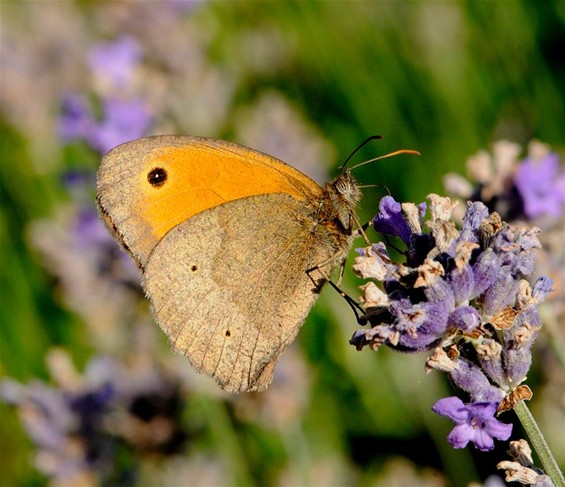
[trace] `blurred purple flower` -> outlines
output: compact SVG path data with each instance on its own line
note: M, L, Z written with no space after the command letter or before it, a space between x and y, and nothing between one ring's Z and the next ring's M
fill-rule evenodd
M87 471L96 470L104 475L112 471L116 452L116 440L104 430L103 419L110 409L115 399L114 389L112 385L112 369L108 362L103 368L111 373L101 376L92 373L102 365L93 360L85 372L85 380L83 384L66 384L59 388L50 386L37 380L27 386L8 379L1 383L0 400L18 406L26 432L35 443L38 453L38 468L46 474L58 479L71 477ZM39 459L51 458L45 465Z
M542 216L558 217L564 214L565 208L565 169L561 170L558 156L554 153L549 153L538 161L531 157L526 159L517 167L514 180L516 186L524 201L524 212L528 218L534 218Z
M81 95L70 93L63 99L62 111L59 121L59 134L66 143L75 140L84 140L92 147L103 154L118 145L146 135L152 122L152 115L148 105L142 101L134 100L108 99L103 102L103 116L100 123L93 119L88 101Z
M104 269L110 261L118 260L125 268L120 271L135 269L131 261L121 249L104 225L92 203L92 193L96 180L95 173L88 170L74 169L65 172L61 178L76 205L76 209L70 227L70 234L72 241L78 243L77 247L83 252L87 250L98 265L98 269ZM132 274L137 279L137 272L124 272L128 275Z
M483 202L489 210L498 212L505 221L532 221L544 229L562 233L565 219L561 218L565 213L565 169L558 155L547 145L535 140L528 143L528 154L523 160L518 156L523 149L517 144L501 140L493 145L492 154L482 151L468 159L467 168L470 176L468 180L457 174L448 174L445 178L445 185L451 193L463 199Z
M91 146L103 154L120 144L139 138L147 134L152 121L152 116L149 107L145 102L136 100L128 100L110 99L104 101L103 108L103 119L88 136L87 138Z
M125 98L120 89L126 87L131 80L135 69L139 63L142 54L140 45L131 37L124 36L112 41L99 44L91 48L88 55L88 64L94 75L107 81L110 95L102 100L102 115L100 121L94 117L91 106L87 98L77 93L64 94L58 126L58 132L63 141L84 140L93 148L103 154L119 144L145 136L152 122L152 114L148 104L141 100L130 97Z
M89 50L87 58L89 67L94 74L108 80L111 85L117 88L124 87L131 81L135 67L138 65L142 54L140 44L134 39L127 36L123 36L115 40L98 44L93 47Z
M502 423L494 418L498 404L494 402L480 402L465 404L457 397L449 397L438 400L432 408L435 413L452 419L456 425L448 436L448 442L455 448L464 448L471 441L477 449L484 451L492 450L494 446L494 439L506 441L510 436L512 431L512 425Z
M96 123L93 117L90 104L86 97L77 93L71 92L63 94L61 105L61 114L58 121L57 131L62 140L67 143L77 139L87 139L94 130Z
M74 223L73 233L77 241L84 247L99 248L104 249L104 254L109 248L119 248L109 233L100 220L96 211L92 207L80 208Z
M183 398L178 378L144 357L143 364L128 366L107 356L96 356L89 361L83 374L77 373L66 351L53 349L48 356L48 364L57 385L52 387L38 380L27 385L11 380L0 381L0 401L13 405L17 408L25 428L37 448L36 467L54 480L67 480L66 485L76 485L81 474L95 475L101 484L134 485L136 462L119 461L136 453L155 455L171 455L181 451L188 436L182 424Z
M94 266L97 276L120 287L124 286L131 291L139 288L139 270L133 262L116 242L100 219L96 210L89 206L79 207L71 228L71 236L80 251Z
M92 170L76 169L70 169L61 176L61 179L65 187L74 195L75 190L81 193L84 193L86 188L94 188L96 180L95 174Z

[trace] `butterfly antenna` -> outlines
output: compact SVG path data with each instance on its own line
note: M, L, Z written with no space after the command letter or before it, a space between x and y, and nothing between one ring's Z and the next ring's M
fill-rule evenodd
M382 140L382 137L379 135L372 135L364 140L349 156L345 161L340 168L339 173L339 175L341 175L350 159L363 147L370 142L374 140Z
M351 167L351 170L356 169L362 166L372 162L399 155L404 154L416 155L421 156L420 152L413 150L406 149L402 149L371 159L363 162Z

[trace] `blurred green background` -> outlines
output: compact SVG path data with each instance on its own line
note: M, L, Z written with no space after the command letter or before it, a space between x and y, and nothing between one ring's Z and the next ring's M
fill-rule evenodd
M334 175L338 165L367 135L382 134L383 141L367 145L356 158L357 162L402 148L419 150L421 158L404 156L364 166L356 174L360 182L378 186L366 190L360 218L365 221L375 213L378 199L389 191L397 200L420 202L430 192L443 193L442 177L448 170L463 173L467 157L502 137L524 144L534 137L563 149L565 112L565 3L561 1L514 1L493 2L449 1L377 2L363 1L271 2L195 2L188 7L177 2L50 2L1 2L0 235L1 247L0 374L25 382L37 377L48 381L45 354L53 345L67 349L80 370L91 355L101 352L120 353L119 345L99 346L75 302L65 294L65 269L48 260L36 233L61 232L57 210L75 202L60 178L69 169L95 171L100 155L81 142L66 144L56 135L62 95L69 90L87 95L96 109L108 87L88 73L87 52L95 45L127 34L141 45L143 67L130 90L151 104L155 120L151 133L197 134L240 142L272 154L323 181ZM444 440L452 425L431 413L430 405L450 392L442 377L424 374L424 356L399 355L386 350L358 352L347 343L357 325L348 308L331 289L326 289L301 331L287 370L300 376L281 397L270 390L252 399L227 397L197 382L187 400L187 419L204 431L186 455L205 455L219 465L221 484L248 485L468 485L470 481L483 482L502 455L451 449ZM1 405L0 485L45 485L46 479L31 468L32 445L12 408ZM359 280L347 274L345 287L354 296ZM543 383L543 373L533 370L529 386ZM162 354L168 354L163 335L155 333ZM31 231L41 218L47 225Z

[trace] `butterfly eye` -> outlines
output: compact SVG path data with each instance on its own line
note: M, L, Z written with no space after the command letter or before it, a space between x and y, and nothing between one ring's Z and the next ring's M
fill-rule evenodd
M167 171L163 168L154 168L148 173L147 178L150 185L154 187L160 187L166 182L167 178Z

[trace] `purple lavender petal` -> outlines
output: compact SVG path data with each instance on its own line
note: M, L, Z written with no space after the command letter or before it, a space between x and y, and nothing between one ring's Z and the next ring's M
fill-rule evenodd
M532 295L539 303L543 302L549 293L554 291L553 286L554 282L551 278L544 276L540 276L536 281L533 288Z
M432 410L438 414L448 417L457 423L448 437L448 442L455 448L464 448L469 442L473 442L476 448L484 451L494 449L494 439L506 440L510 437L512 430L512 425L502 423L495 419L494 415L497 409L498 402L483 402L464 404L457 398L447 398L437 401Z
M407 244L409 243L412 232L408 224L403 218L402 213L401 204L397 202L390 196L385 196L380 200L379 207L379 213L374 217L373 221L374 227L376 231L385 234L399 237Z
M473 426L466 423L464 423L455 426L450 433L447 438L447 440L452 447L457 449L461 449L466 447L471 440L475 437L475 431Z
M494 449L494 440L487 430L485 425L485 429L476 428L473 424L472 429L474 434L471 440L474 444L477 449L481 451L488 451ZM503 426L509 426L508 424Z
M485 432L488 436L502 441L506 441L510 436L512 432L512 425L503 423L494 419L487 421L485 427Z
M452 397L443 398L437 401L432 407L432 411L439 415L447 417L452 420L456 422L461 422L467 419L468 415L465 409L465 405L461 399L455 396L450 396Z

